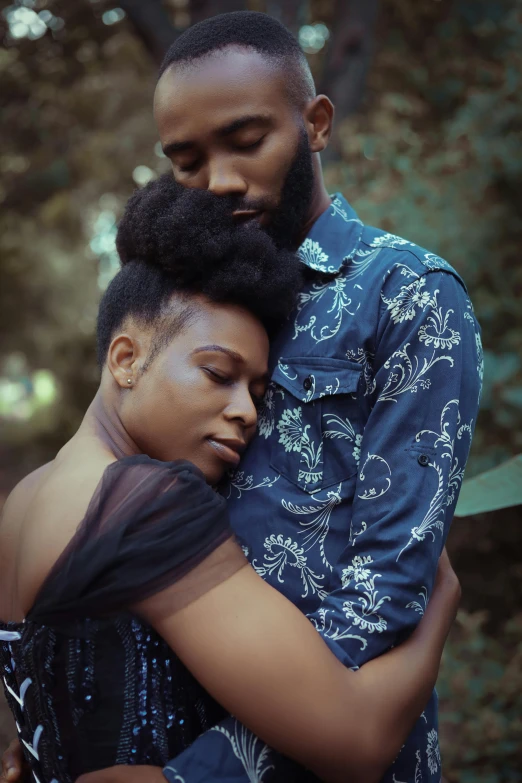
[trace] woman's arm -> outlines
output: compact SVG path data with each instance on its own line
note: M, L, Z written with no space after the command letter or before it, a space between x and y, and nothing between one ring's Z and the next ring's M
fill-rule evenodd
M354 673L344 668L301 612L279 593L268 585L248 565L183 609L171 614L168 609L170 588L139 605L136 610L154 626L204 687L228 710L269 745L301 763L329 783L378 781L397 754L427 702L435 684L444 643L455 614L461 591L445 552L440 563L435 588L424 617L417 629L406 642ZM236 546L232 541L222 546Z

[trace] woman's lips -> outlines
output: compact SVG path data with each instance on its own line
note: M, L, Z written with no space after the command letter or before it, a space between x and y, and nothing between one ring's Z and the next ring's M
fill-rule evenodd
M245 447L226 445L225 443L209 438L208 442L218 454L222 460L230 464L237 466L241 459L241 455L240 450Z

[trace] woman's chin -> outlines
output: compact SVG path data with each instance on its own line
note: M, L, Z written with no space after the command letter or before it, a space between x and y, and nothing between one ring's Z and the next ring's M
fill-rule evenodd
M218 485L224 477L227 471L227 465L220 460L201 460L193 459L195 460L190 460L203 474L207 483L212 486Z

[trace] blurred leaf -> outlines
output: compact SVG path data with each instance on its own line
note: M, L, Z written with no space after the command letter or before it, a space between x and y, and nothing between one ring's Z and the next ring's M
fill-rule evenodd
M463 482L461 491L455 512L455 516L463 517L518 505L522 505L522 453L509 461L485 473Z

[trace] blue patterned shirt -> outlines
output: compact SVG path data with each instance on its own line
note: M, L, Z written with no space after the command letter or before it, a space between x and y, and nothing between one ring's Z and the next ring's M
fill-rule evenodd
M298 252L304 264L316 272L304 287L295 312L271 346L271 381L259 416L258 433L226 490L233 526L255 571L304 611L334 653L347 667L356 668L398 643L415 628L426 608L462 481L479 404L482 375L480 331L464 283L448 262L408 241L363 224L342 196L336 195L330 208L317 220ZM166 767L165 774L174 783L304 780L296 765L272 751L232 718L205 734ZM441 772L435 692L384 780L388 783L439 783Z

